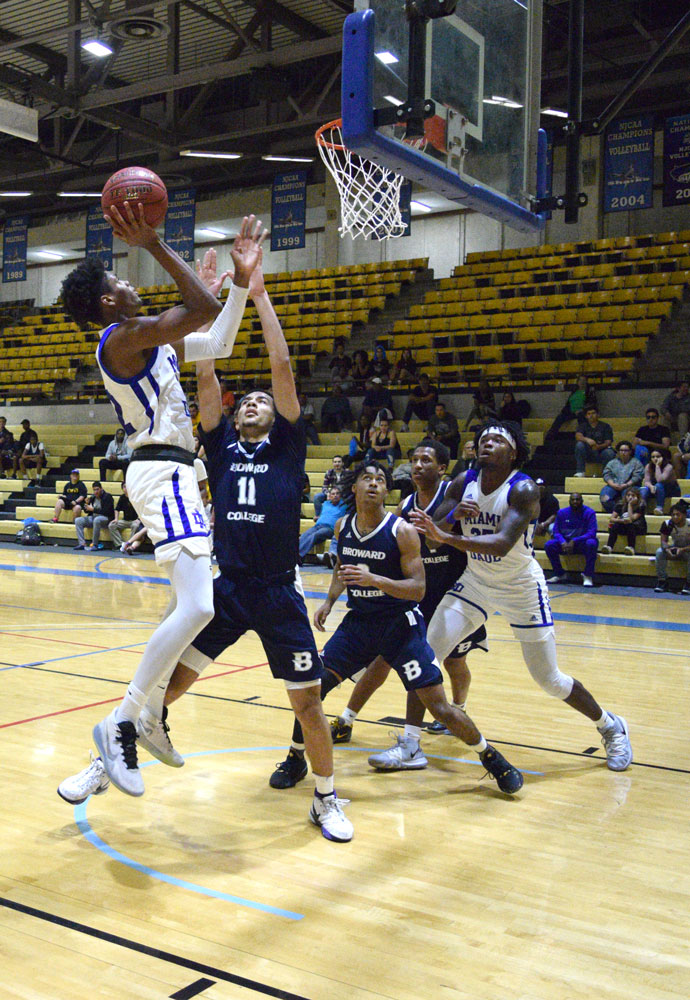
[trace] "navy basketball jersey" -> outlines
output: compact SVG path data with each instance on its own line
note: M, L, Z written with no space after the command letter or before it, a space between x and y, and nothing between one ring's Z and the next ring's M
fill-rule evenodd
M214 544L220 570L227 576L269 580L294 571L298 563L298 545L306 448L306 435L302 418L293 425L277 412L275 422L267 438L256 445L238 440L234 427L223 417L218 427L209 433L202 432L208 460L209 483L214 501L215 515Z
M429 549L424 535L420 535L421 553L426 575L426 593L419 606L426 621L429 621L441 599L462 574L467 564L466 554L451 546L444 545L434 549ZM426 508L419 508L417 492L403 499L401 506L401 515L405 520L410 521L410 514L413 509L422 509L432 518L443 501L450 482L442 480L434 497Z
M357 529L356 514L347 515L342 519L338 541L338 557L342 565L363 565L376 575L398 580L403 579L397 535L402 519L391 513L387 513L379 525L366 535L361 535ZM416 607L416 602L402 600L386 594L381 589L356 586L348 586L347 607L362 614L378 614L383 612L411 610Z

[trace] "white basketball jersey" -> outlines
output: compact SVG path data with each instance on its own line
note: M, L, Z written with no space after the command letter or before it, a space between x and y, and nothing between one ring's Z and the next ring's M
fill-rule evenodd
M468 552L468 565L463 579L467 580L468 575L485 586L499 588L533 580L544 575L535 557L532 544L536 524L535 520L506 555L500 556ZM495 534L499 529L501 521L509 508L509 495L515 483L531 478L522 472L514 472L503 484L490 494L483 494L481 487L481 471L468 470L462 500L473 501L478 505L480 512L476 518L465 518L460 522L464 537L474 537Z
M117 324L113 324L103 331L96 353L97 362L101 371L105 389L115 410L120 424L125 430L129 447L133 450L144 445L154 444L176 446L193 452L194 445L192 424L186 399L179 377L179 368L175 350L169 345L161 345L154 348L144 369L135 377L128 379L118 378L108 371L103 361L102 352L108 337Z

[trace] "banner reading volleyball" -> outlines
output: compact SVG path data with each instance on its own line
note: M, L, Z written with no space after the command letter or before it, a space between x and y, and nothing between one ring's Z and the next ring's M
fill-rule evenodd
M7 283L27 280L27 262L28 228L29 217L25 215L17 217L8 218L5 224L3 236L3 283Z
M184 189L173 192L169 196L168 207L165 219L165 241L184 260L190 263L194 262L195 248L194 238L195 216L195 189Z
M640 115L618 119L613 122L606 135L604 166L604 212L626 211L653 208L653 168L654 146L653 115Z
M663 172L663 207L669 207L690 203L690 115L683 115L666 119L664 127Z
M299 249L305 247L307 175L305 171L294 171L275 175L273 182L271 210L271 250Z
M113 266L113 231L109 222L104 218L102 209L100 205L89 208L86 221L86 257L94 257L100 259L107 270L111 270Z

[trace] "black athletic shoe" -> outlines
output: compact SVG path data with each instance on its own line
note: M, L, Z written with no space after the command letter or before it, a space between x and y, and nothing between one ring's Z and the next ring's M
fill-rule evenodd
M353 725L345 722L340 716L330 722L330 729L333 744L345 744L351 741Z
M668 592L668 584L667 580L658 579L654 591L658 593Z
M523 785L523 775L505 759L502 754L490 745L480 756L480 760L490 776L496 779L499 789L506 794L515 794Z
M308 772L308 768L304 756L299 754L291 748L285 760L277 764L276 769L271 776L269 780L269 784L272 788L283 789L294 787L297 783L305 778Z
M442 722L435 720L426 726L427 732L435 734L450 734L450 732L446 726Z

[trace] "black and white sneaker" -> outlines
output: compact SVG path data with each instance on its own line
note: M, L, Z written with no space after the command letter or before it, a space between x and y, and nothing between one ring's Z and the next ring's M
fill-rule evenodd
M324 837L332 841L342 843L351 841L353 837L353 825L345 815L335 792L325 796L315 793L309 816L311 822L320 827Z
M489 744L486 750L480 754L480 760L489 775L497 781L498 789L507 794L514 794L522 788L524 781L523 777L519 770L512 766L503 755Z
M141 796L144 792L144 783L138 767L136 744L137 733L135 725L130 721L116 722L115 710L107 717L93 728L93 737L101 758L104 769L112 782L120 791L133 796Z
M285 760L277 764L276 768L269 780L269 784L272 788L283 789L294 787L297 783L305 778L308 772L308 768L304 756L298 753L291 747Z

